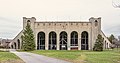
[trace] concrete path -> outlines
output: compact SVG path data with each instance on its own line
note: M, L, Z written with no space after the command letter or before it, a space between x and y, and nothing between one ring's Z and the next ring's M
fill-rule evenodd
M48 57L41 55L31 53L27 52L18 52L14 50L11 50L9 51L15 54L19 57L26 63L71 63L63 60L61 60L57 59Z

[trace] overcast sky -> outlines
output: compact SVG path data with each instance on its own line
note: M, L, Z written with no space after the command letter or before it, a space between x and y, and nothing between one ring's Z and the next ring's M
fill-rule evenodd
M105 34L105 35L109 36L110 34L114 34L116 36L120 35L120 8L114 8L112 5L112 0L0 0L0 37L3 38L14 38L22 29L22 24L23 22L22 17L36 17L37 21L41 21L45 20L50 21L64 20L68 21L69 20L86 21L88 21L90 17L101 17L102 19L102 30Z

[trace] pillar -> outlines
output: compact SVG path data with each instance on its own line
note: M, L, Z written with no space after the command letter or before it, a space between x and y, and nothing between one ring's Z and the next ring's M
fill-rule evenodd
M78 33L78 50L81 50L81 33Z
M46 33L45 36L45 50L48 50L48 45L49 45L48 43L49 39L48 41L49 36L48 38L48 33Z
M92 47L91 43L91 39L90 41L91 38L90 37L91 35L89 31L88 34L88 50L92 50L92 49L91 45Z
M57 50L59 50L60 43L59 39L60 41L59 33L57 33Z
M37 35L39 34L36 34L35 41L35 45L36 45L35 49L37 50L37 46L38 46L37 42L38 38Z
M67 43L67 50L70 50L70 33L68 33L68 35L67 40L68 38Z

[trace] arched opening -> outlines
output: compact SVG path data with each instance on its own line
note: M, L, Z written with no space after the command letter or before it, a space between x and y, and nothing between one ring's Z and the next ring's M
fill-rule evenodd
M84 31L83 31L81 35L81 50L88 50L88 32Z
M45 50L45 33L43 32L39 32L37 38L37 50Z
M96 19L95 21L95 26L97 26L98 25L98 21Z
M20 49L20 40L18 39L17 41L18 45L18 49Z
M11 45L12 50L13 49L13 45Z
M27 20L27 26L29 24L30 25L31 24L30 20Z
M108 42L107 44L107 50L108 48Z
M56 50L57 39L56 38L56 33L54 32L50 32L49 35L49 50Z
M64 31L60 33L60 50L67 50L67 33Z
M16 43L14 41L14 47L16 50Z
M71 34L71 46L78 46L78 33L75 31L74 30Z
M106 48L106 40L105 42L105 50Z
M29 23L31 21L29 20L26 22Z

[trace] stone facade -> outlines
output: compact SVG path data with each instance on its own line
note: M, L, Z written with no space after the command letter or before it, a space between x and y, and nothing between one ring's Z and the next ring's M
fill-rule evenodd
M88 22L71 21L58 22L58 21L51 22L47 22L43 21L44 22L38 21L37 22L35 17L28 18L24 17L23 18L23 29L13 40L10 45L12 47L10 48L20 49L21 47L21 36L25 27L26 27L27 23L29 23L30 24L32 29L34 33L35 39L36 49L41 50L92 50L98 34L101 34L104 38L104 48L110 48L111 43L109 41L102 31L101 30L101 19L100 17L98 18L91 17Z

